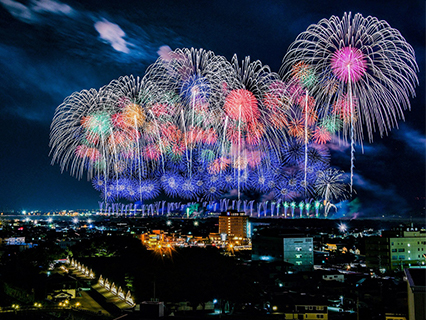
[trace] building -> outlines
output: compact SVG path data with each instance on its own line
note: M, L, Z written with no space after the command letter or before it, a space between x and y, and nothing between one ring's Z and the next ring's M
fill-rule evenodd
M426 319L426 268L408 268L404 270L407 280L407 286L408 290L407 294L408 308L408 320L420 320Z
M313 237L283 237L284 251L284 261L293 264L299 270L309 270L313 269Z
M148 248L153 248L160 244L164 244L167 234L162 230L152 230L152 232L150 233L144 233L139 236L140 239L144 245Z
M300 233L288 232L284 230L263 229L252 237L252 260L257 260L273 262L274 261L282 261L293 265L292 269L296 271L306 271L313 270L314 261L313 242L313 238Z
M298 297L293 297L295 304L286 310L283 310L283 318L286 319L296 320L297 319L328 319L328 307L327 302L324 298L314 297L304 297L300 296Z
M425 266L426 246L426 231L411 227L399 227L392 230L382 232L382 236L375 236L366 238L366 265L371 268L381 269L382 271L393 270L402 270L407 267L416 266Z
M248 229L249 217L243 212L229 211L220 213L222 214L219 217L219 234L224 235L225 233L228 240L243 240L249 238Z

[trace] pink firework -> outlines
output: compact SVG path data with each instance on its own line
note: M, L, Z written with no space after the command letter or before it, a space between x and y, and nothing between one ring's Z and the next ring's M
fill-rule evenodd
M128 125L126 125L124 117L122 113L116 113L111 116L111 121L114 127L124 128Z
M98 134L94 133L95 134L86 134L86 138L87 142L91 143L89 144L97 145L99 142L100 138Z
M160 158L161 152L158 146L159 145L153 144L149 145L147 145L144 151L144 156L145 154L146 159L151 160L157 160Z
M80 158L85 158L88 149L86 145L81 145L77 146L75 151L76 155Z
M352 97L352 107L351 109L350 97L344 95L336 101L333 105L333 113L340 116L341 119L346 123L351 123L351 119L355 122L357 118L357 101L356 99Z
M166 104L157 103L153 105L151 109L152 114L156 117L164 116L168 114L168 105Z
M331 140L331 134L326 128L322 127L318 127L314 130L313 137L313 141L318 144L325 144L329 141Z
M404 119L403 111L410 108L409 97L415 95L415 88L418 84L417 72L418 68L413 48L406 41L399 31L391 27L386 21L370 16L364 17L360 14L353 15L349 12L340 17L333 16L328 19L322 19L317 24L313 24L300 34L290 47L284 58L280 73L286 79L291 79L291 71L293 66L301 61L307 61L320 77L316 94L316 100L324 109L320 111L320 115L327 114L331 105L344 94L358 98L357 111L359 121L355 124L346 127L345 131L350 131L354 139L361 141L366 131L371 142L375 131L381 135L388 134L389 130L397 125L398 119ZM323 85L326 90L321 90Z
M255 145L259 144L260 141L265 132L265 130L264 126L260 123L249 123L247 126L246 140L247 144L251 145Z
M333 72L337 78L345 82L355 82L361 79L366 72L367 66L365 58L362 52L358 49L348 46L350 47L344 47L335 52L332 56L331 61L331 67Z
M100 152L97 149L93 148L88 148L88 147L84 145L79 145L81 146L77 146L76 151L76 155L81 158L88 158L93 161L95 161L99 159L101 155L100 156Z
M241 140L242 136L242 131L244 131L243 127L242 130L239 130L238 126L232 123L230 123L227 128L226 135L227 140L234 144L238 144Z
M236 120L240 120L246 122L252 122L257 120L259 116L259 111L256 97L253 94L253 93L245 89L238 89L230 92L226 98L225 102L224 107L226 113L231 119Z
M263 152L259 151L251 151L247 152L247 158L248 164L251 169L253 169L257 167L261 164L262 158L264 156Z

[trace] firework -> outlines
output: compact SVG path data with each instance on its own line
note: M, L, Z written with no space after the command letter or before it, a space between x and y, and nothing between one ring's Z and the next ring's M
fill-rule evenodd
M52 123L50 144L53 163L58 162L63 170L68 170L79 179L85 174L107 202L122 198L132 201L153 199L163 191L169 197L216 199L235 188L239 194L247 191L260 193L273 192L276 200L287 201L310 196L323 198L329 203L344 194L343 173L329 168L330 157L326 145L336 135L347 135L349 127L359 142L362 138L364 125L370 131L377 124L382 134L394 125L403 108L409 107L408 94L414 94L416 64L412 50L398 33L383 22L357 15L352 21L349 13L342 21L334 17L309 28L297 38L286 57L282 70L288 70L282 79L259 61L251 62L248 56L240 62L235 55L229 63L225 58L201 49L179 49L167 53L150 66L142 78L130 76L122 77L99 89L73 93L57 109ZM354 42L337 41L336 34L326 39L323 33L313 34L313 30L321 30L335 25L353 36ZM392 40L398 40L394 48L389 45L367 50L373 29L368 23L376 24L375 41L380 44ZM394 63L387 54L392 50L401 54L401 59ZM383 57L383 65L372 60ZM359 29L347 27L352 23Z
M362 126L366 127L369 139L372 140L376 125L382 135L387 133L390 128L396 126L398 118L403 118L403 110L410 107L409 96L415 96L414 88L418 83L416 74L418 70L413 49L402 36L399 31L393 28L385 21L369 16L365 18L360 14L345 13L342 19L333 15L330 19L323 19L316 24L309 26L306 31L302 32L291 46L284 58L281 73L290 75L294 65L300 63L309 64L317 73L321 74L324 81L316 85L318 98L325 101L342 99L342 94L349 97L349 91L358 100L360 123L356 127L358 139L362 137ZM337 90L322 90L322 85L329 85L330 78L339 81ZM327 114L327 108L320 111Z
M319 171L316 182L316 190L318 194L328 201L328 200L337 199L341 197L344 194L346 185L344 183L345 179L344 172L333 168L330 168L324 171Z
M397 119L404 118L403 110L410 108L409 96L415 96L414 88L419 83L416 74L418 69L413 48L407 43L398 30L394 29L385 21L381 21L374 17L369 16L365 18L360 14L353 15L345 13L342 19L333 15L330 19L322 19L318 24L310 25L306 31L301 33L290 47L283 61L281 72L285 76L294 75L294 65L309 64L317 73L321 74L322 83L318 83L316 91L318 98L327 104L321 112L325 115L329 114L329 105L333 105L333 112L339 115L343 121L343 133L346 138L350 131L351 148L351 191L353 182L354 141L362 142L365 129L371 142L377 127L382 136L397 124ZM305 67L301 72L306 78L307 71ZM333 83L338 83L337 87Z

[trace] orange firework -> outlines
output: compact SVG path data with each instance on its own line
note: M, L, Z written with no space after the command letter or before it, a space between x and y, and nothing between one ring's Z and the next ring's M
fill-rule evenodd
M248 162L246 157L242 156L239 156L235 158L233 164L233 168L241 170L245 170L247 168Z
M204 131L204 133L203 142L207 144L213 144L217 142L218 136L217 132L213 129L211 128Z
M304 119L294 118L290 120L288 124L288 131L291 136L298 138L303 138L305 133L304 132Z
M146 117L145 112L141 106L137 104L131 103L133 104L129 104L124 108L123 113L123 115L124 121L127 126L132 127L140 128L144 124Z
M218 174L218 173L227 169L231 161L229 159L222 157L215 159L209 166L207 170L208 170L209 174Z
M299 79L303 77L304 76L308 76L310 71L310 66L304 62L302 61L300 61L293 66L291 70L291 75Z
M191 145L199 143L203 141L205 134L203 130L200 128L196 127L191 129L186 133L186 139L187 143Z

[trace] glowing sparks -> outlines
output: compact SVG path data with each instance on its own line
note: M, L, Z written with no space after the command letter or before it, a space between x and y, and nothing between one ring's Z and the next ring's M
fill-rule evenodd
M410 107L409 96L413 96L417 82L414 52L398 32L383 21L360 15L345 14L342 19L333 16L311 26L297 38L284 58L280 76L258 61L252 61L247 57L240 62L235 55L230 62L210 51L192 49L178 49L167 53L167 58L161 57L148 68L143 78L128 76L122 77L97 90L85 90L72 94L57 108L51 127L50 145L53 163L58 162L63 170L68 170L79 179L85 174L106 201L125 198L131 201L151 199L163 192L168 196L189 199L200 198L213 201L234 188L239 195L247 190L261 193L273 191L276 200L299 200L303 197L324 198L329 209L332 201L344 196L345 185L343 172L329 168L329 153L322 151L333 136L351 137L351 151L355 142L362 142L366 129L370 140L377 126L381 135L397 124L397 118L403 118L403 110Z
M364 56L360 50L352 47L343 47L335 52L332 56L331 61L331 68L333 72L337 77L339 79L345 82L351 81L355 82L360 80L364 75L367 69L367 64Z

